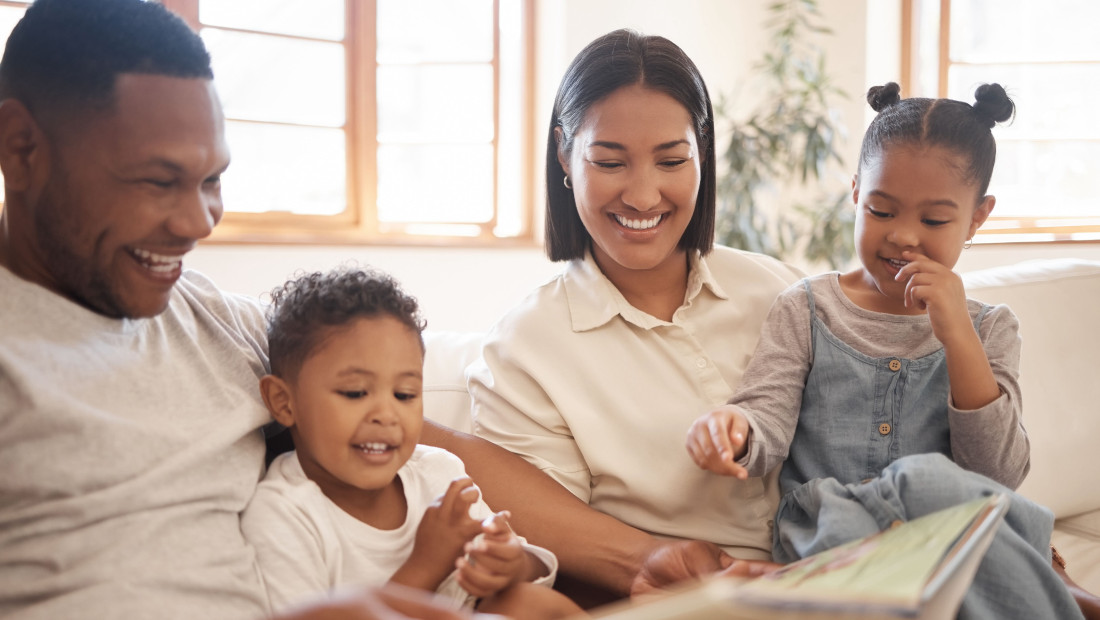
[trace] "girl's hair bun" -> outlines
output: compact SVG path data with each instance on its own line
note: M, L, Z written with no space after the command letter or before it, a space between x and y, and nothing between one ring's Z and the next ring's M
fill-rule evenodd
M866 99L875 112L880 112L884 109L901 101L899 85L894 82L890 82L884 85L871 87L868 91Z
M973 106L975 113L987 120L988 127L992 128L999 122L1007 121L1013 117L1015 112L1015 105L1002 86L996 83L980 85L975 92L975 102Z

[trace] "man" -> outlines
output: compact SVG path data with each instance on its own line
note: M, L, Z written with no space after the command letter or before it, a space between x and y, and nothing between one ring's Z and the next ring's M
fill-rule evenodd
M37 0L12 32L0 66L0 164L5 180L5 205L0 220L0 472L0 616L17 618L260 617L271 612L251 549L240 534L239 517L263 472L264 443L260 428L269 420L256 388L267 367L264 320L256 302L223 293L201 275L182 271L183 257L221 218L220 177L229 164L223 115L213 84L209 58L200 38L160 5L136 0ZM578 535L568 527L570 510L592 511L520 459L481 440L428 427L424 440L462 453L487 492L526 515L561 515L547 536L566 547L581 576L610 574L610 583L623 595L649 550L664 549L656 568L672 563L675 576L680 554L640 533L628 532L629 544L596 530ZM445 613L399 589L352 592L320 601L293 617L448 617ZM583 535L600 541L608 553L584 556ZM703 562L717 562L706 548Z

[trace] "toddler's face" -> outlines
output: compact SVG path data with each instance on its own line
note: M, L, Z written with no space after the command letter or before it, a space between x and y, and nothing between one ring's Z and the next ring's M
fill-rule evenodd
M358 319L346 326L331 330L305 361L290 389L294 419L295 447L306 474L322 488L326 495L338 503L342 495L381 490L394 483L398 469L408 461L419 439L423 423L422 380L423 353L417 333L390 315Z

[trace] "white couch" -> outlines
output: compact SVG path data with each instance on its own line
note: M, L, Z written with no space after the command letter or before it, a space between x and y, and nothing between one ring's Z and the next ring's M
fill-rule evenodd
M1025 424L1031 440L1031 471L1019 492L1053 510L1057 518L1053 542L1067 561L1069 575L1091 593L1100 593L1100 477L1097 463L1090 455L1100 453L1100 262L1049 258L964 274L969 295L991 304L1006 303L1020 319L1023 344L1021 371ZM481 333L430 332L425 335L427 350L424 387L425 414L434 420L465 432L471 431L470 406L463 369L479 355Z

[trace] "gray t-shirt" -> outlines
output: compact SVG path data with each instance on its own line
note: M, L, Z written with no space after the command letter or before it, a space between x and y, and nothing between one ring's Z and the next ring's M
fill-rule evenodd
M269 611L253 553L240 533L239 519L263 472L264 443L259 428L270 419L258 396L258 380L267 364L263 315L256 302L220 293L212 283L194 272L185 273L173 290L168 310L155 318L131 320L106 318L0 268L0 472L0 616L7 618L256 618Z

